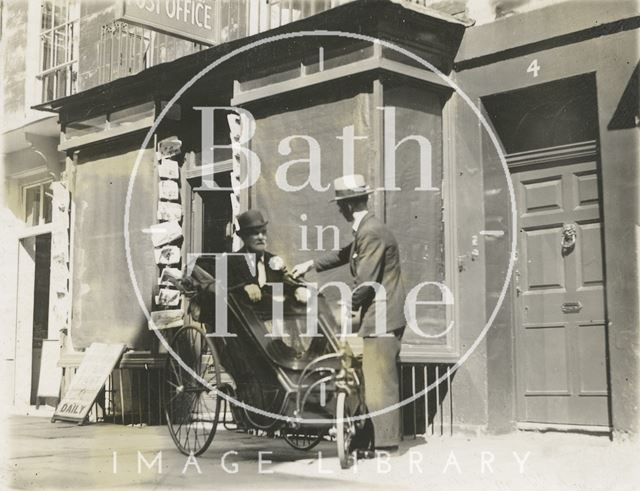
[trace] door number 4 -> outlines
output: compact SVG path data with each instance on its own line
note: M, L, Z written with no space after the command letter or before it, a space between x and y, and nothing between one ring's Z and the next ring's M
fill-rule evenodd
M532 73L534 78L537 77L541 67L540 66L537 59L534 59L529 65L527 69L527 73Z

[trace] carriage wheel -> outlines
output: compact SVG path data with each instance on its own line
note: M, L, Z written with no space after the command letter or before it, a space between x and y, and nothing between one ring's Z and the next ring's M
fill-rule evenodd
M171 346L180 360L203 379L210 387L204 385L190 374L175 357L169 355L165 368L165 415L170 434L178 450L185 455L199 455L207 449L214 437L218 422L220 409L220 400L215 389L220 385L220 365L215 347L202 329L194 326L185 326L178 331L172 341Z
M284 428L281 432L284 439L292 448L303 451L310 450L320 443L323 437L322 433L307 430L291 428Z
M342 469L348 469L353 463L353 457L351 453L351 442L356 430L354 421L350 419L352 415L350 409L347 404L347 393L343 392L339 392L336 407L336 420L337 432L336 439L340 464Z

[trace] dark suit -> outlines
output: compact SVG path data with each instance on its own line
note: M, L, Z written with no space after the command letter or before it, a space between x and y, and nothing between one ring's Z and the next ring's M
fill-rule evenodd
M386 325L378 328L378 332L388 333L404 327L406 323L404 313L405 292L401 274L399 251L397 242L391 231L371 213L367 213L360 223L353 242L339 251L328 253L315 261L316 271L322 271L349 264L355 287L366 282L376 282L384 288L386 296ZM352 298L352 309L361 311L361 322L359 335L363 337L376 336L376 311L375 290L371 287L362 287L354 290Z
M369 412L380 411L399 402L399 378L397 360L401 345L401 338L406 322L404 314L405 292L401 274L399 250L397 242L390 229L370 213L367 213L360 223L353 242L339 251L326 254L315 261L316 270L321 271L349 264L355 287L366 282L376 282L384 287L386 296L386 325L375 327L376 309L380 309L380 301L375 301L375 290L371 287L355 288L352 297L352 309L361 311L361 324L359 335L363 337L363 370L365 382L365 400ZM375 447L398 445L401 439L400 428L400 411L396 409L372 418ZM393 333L389 336L379 336L379 332Z
M253 274L247 261L249 258L245 256L228 256L227 261L228 270L227 275L228 287L245 286L249 284L259 285L258 280L258 275L257 256ZM270 267L270 261L275 255L265 250L264 255L264 264L267 283L284 283L284 292L289 293L302 284L292 278L284 266L281 270L275 270ZM239 254L250 254L244 247L237 252Z

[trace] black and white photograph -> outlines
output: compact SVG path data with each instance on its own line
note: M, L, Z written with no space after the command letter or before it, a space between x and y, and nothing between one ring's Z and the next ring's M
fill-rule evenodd
M0 0L1 354L0 488L13 490L164 489L371 490L638 490L640 479L640 0Z

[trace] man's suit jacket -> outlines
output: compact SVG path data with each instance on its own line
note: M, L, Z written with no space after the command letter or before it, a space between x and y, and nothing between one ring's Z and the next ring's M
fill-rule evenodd
M360 223L353 242L339 251L328 253L315 261L316 270L321 271L349 264L354 281L354 291L352 297L352 306L354 310L361 309L361 321L359 335L363 337L375 336L376 332L375 318L376 312L375 290L371 287L356 288L366 282L376 282L384 287L386 295L386 324L385 329L378 328L378 332L391 332L405 326L404 305L406 295L401 273L399 250L397 242L390 229L369 212L364 217Z

